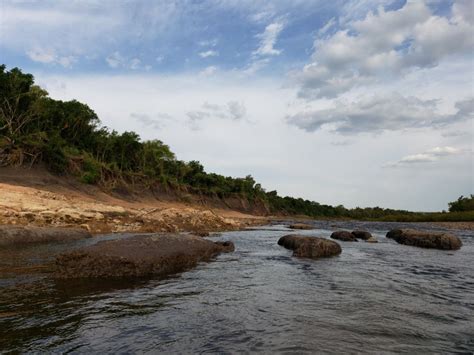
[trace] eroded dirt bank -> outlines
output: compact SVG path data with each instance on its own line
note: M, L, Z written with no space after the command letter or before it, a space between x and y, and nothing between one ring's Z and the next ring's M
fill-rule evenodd
M123 196L115 196L106 193L95 187L78 183L72 179L58 178L44 171L8 168L0 168L0 224L9 224L68 227L81 227L93 233L128 232L179 232L183 231L200 232L234 230L249 226L263 224L267 222L265 218L246 214L235 211L161 200L155 196Z

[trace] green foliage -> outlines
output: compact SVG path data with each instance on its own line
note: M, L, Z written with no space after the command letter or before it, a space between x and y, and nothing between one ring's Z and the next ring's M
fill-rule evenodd
M472 194L468 197L460 196L457 201L455 201L448 203L450 212L474 211L474 195Z
M145 186L160 185L168 189L181 190L186 197L191 193L221 198L236 197L245 199L251 203L263 203L273 214L302 215L311 217L406 220L426 220L430 218L441 218L430 214L416 214L411 212L378 208L363 208L347 209L343 206L330 206L299 198L282 197L275 191L266 192L251 175L241 178L226 177L215 173L207 173L202 165L197 161L185 162L177 159L168 146L159 140L141 141L139 136L133 132L118 133L105 127L100 127L100 120L90 107L75 100L69 101L54 100L48 96L47 92L34 85L33 75L23 73L17 67L7 71L5 65L0 65L0 166L44 163L54 173L75 175L83 182L89 184L107 184L114 186L115 181L135 183L138 179ZM474 195L469 198L461 197L456 201L449 204L451 213L443 214L442 218L463 218L459 213L474 210Z
M82 166L82 170L83 172L81 177L81 181L87 184L95 184L100 180L101 174L101 164L96 160L92 157L88 155L87 154L84 158Z

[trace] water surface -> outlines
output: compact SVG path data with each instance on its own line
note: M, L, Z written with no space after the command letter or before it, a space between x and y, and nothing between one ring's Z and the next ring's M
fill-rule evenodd
M100 239L121 238L128 235L106 236L79 242L41 246L26 249L0 250L0 351L5 352L76 352L113 353L122 352L213 353L257 352L274 353L346 352L469 353L474 352L474 233L470 231L454 231L462 240L464 245L460 251L439 251L399 245L383 236L389 229L404 225L398 223L317 222L315 230L296 232L300 234L328 237L335 227L350 229L365 227L379 239L379 244L340 242L344 252L338 257L315 260L292 258L292 252L277 245L278 238L290 232L284 225L267 226L254 230L222 233L216 240L229 240L235 242L235 253L220 255L214 262L200 264L197 268L164 280L155 279L110 281L57 282L50 278L45 268L39 267L64 249L93 243ZM433 226L413 224L409 226L426 229Z

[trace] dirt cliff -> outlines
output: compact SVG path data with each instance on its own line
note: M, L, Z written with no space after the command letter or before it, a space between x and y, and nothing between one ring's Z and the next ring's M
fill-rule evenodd
M209 231L232 230L265 222L265 218L244 213L227 208L213 205L211 200L201 204L192 201L188 203L173 201L170 196L162 197L152 193L132 194L107 193L95 186L81 184L72 178L54 176L46 171L39 169L11 168L0 168L0 224L13 224L43 226L74 227L79 226L93 233L124 232L169 232L192 231L196 232Z

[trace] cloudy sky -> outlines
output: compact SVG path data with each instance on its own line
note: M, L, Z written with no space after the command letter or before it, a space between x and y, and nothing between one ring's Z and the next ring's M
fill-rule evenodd
M77 99L90 105L99 115L104 125L119 131L134 130L145 139L161 138L182 160L199 160L208 171L235 176L251 174L269 190L276 189L280 194L312 199L322 203L352 207L377 206L429 211L447 209L447 202L474 191L473 135L474 79L474 1L429 0L425 1L361 0L356 1L298 0L155 0L84 0L0 0L0 62L32 73L54 99Z

